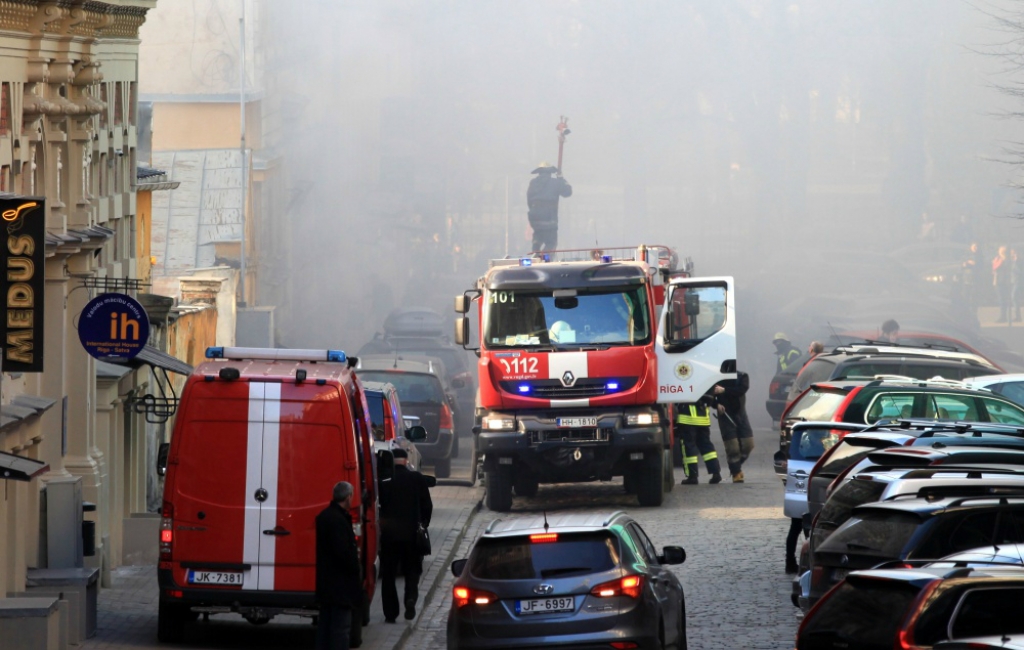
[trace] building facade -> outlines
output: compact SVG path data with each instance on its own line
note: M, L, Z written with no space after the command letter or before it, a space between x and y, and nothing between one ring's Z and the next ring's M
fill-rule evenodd
M85 563L105 572L121 563L121 522L146 504L132 478L143 472L146 453L126 453L142 430L141 415L126 406L147 388L148 371L99 363L87 354L79 341L75 323L87 301L120 279L138 280L140 269L136 236L136 168L139 29L157 0L7 0L0 8L0 192L45 197L46 224L43 359L43 373L3 374L0 413L0 450L45 463L46 469L28 482L5 480L5 498L0 500L0 598L25 591L28 568L47 566L47 558L57 549L49 548L43 528L46 486L56 480L79 478L83 499L97 507L86 515L95 525L95 552Z

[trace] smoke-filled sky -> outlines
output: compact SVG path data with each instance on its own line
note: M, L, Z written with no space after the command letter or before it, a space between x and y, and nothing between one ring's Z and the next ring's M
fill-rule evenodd
M828 329L876 328L884 318L897 317L905 329L930 329L980 341L982 333L955 297L955 279L971 239L979 240L986 266L999 243L1024 245L1021 221L1005 218L1019 210L1015 168L995 161L1009 142L1024 139L1020 123L999 117L1015 105L992 86L1020 81L992 51L1015 35L1000 32L988 11L1019 8L1012 0L979 6L960 0L473 1L429 0L268 2L261 17L266 29L267 91L278 103L281 126L296 138L287 151L287 181L292 194L291 268L308 259L323 267L316 284L293 272L280 313L282 344L360 347L395 305L426 305L450 315L451 296L471 287L490 258L529 250L524 191L533 166L557 158L556 125L561 114L570 117L563 170L575 193L561 204L560 246L583 247L665 243L693 258L698 273L736 276L742 365L771 374L771 332L787 329L801 348Z

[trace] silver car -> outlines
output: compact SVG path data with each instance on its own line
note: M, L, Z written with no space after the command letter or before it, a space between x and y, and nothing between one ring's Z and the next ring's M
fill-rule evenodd
M686 648L685 600L681 583L668 566L686 561L682 547L667 546L659 553L636 521L621 511L610 514L563 514L545 517L533 516L492 522L476 543L468 558L452 563L452 571L456 578L447 629L448 649L570 647L578 650L620 648Z

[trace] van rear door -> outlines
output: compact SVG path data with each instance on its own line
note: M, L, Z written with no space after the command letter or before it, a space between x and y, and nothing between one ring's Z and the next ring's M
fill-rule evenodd
M266 401L264 432L264 457L273 452L277 459L263 461L264 471L276 471L276 500L272 505L274 512L266 512L271 506L270 498L263 504L264 513L259 531L261 576L259 588L308 592L315 591L315 517L329 503L333 485L342 480L352 483L355 489L353 508L359 508L361 492L355 432L348 400L342 399L337 384L315 385L310 383L267 385L269 397L271 386L279 389L277 404ZM274 586L265 587L263 577L270 569Z

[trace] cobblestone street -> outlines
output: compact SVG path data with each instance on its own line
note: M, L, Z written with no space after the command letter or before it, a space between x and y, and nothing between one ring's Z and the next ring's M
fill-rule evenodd
M542 486L536 498L516 501L511 516L544 511L626 510L636 517L657 546L680 544L687 550L687 561L675 569L683 580L686 596L689 648L703 650L746 648L778 650L790 648L798 621L796 609L789 603L790 578L784 572L784 540L788 525L781 512L781 484L772 471L771 457L776 447L776 433L763 429L757 432L757 448L745 467L746 484L709 485L702 469L700 486L679 486L683 471L676 469L676 485L661 508L639 508L634 497L624 494L620 479L612 483ZM435 553L425 562L418 616L411 624L401 619L395 625L384 625L378 597L373 604L371 625L364 631L364 650L425 650L445 647L445 627L453 579L449 570L450 560L465 557L480 532L498 515L478 506L484 489L442 484L434 489L435 517L431 527ZM154 567L124 567L115 573L113 588L101 592L98 634L82 646L86 650L166 647L155 642L157 597ZM183 647L204 650L236 648L312 648L315 628L306 620L283 616L264 626L253 626L236 616L216 616L207 624L191 624Z

